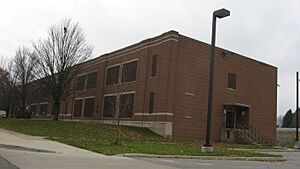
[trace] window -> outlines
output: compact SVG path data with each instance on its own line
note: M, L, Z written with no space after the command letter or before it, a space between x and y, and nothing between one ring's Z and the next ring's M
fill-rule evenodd
M108 117L112 118L110 117L114 117L116 109L116 98L118 98L114 95L115 96L105 96L104 99L103 117L107 117L106 118Z
M121 94L120 97L120 102L119 100L120 106L119 104L120 116L121 118L125 117L126 118L131 118L133 115L134 102L134 98L135 94L133 93L129 93L131 94Z
M152 66L151 77L155 77L157 72L157 55L153 55L155 56L152 56Z
M117 95L109 96L105 96L104 98L103 117L108 118L114 118L117 112L116 111L116 107L119 106L120 119L121 118L131 118L133 115L134 103L134 99L135 93L128 93L126 94L120 94L119 101L118 103L117 100ZM118 104L120 105L117 105Z
M83 103L83 99L77 99L76 101L75 99L74 107L74 111L73 116L76 117L81 117Z
M154 92L151 92L149 96L149 108L148 112L151 113L153 113L154 109Z
M30 108L30 113L32 114L36 114L37 112L37 105L31 105Z
M98 72L93 72L91 73L90 73L86 75L82 75L77 77L77 83L76 90L79 91L81 90L94 88L96 87L97 73Z
M94 108L95 99L94 97L92 98L88 98L76 99L74 105L74 111L73 116L76 117L91 117L93 116Z
M84 75L82 76L78 76L77 79L77 85L76 89L77 91L82 90L85 88L85 82L86 76Z
M66 101L65 104L65 114L69 113L68 112L68 101Z
M41 104L40 107L40 115L46 115L48 112L48 103L44 103L46 104Z
M106 85L110 85L117 84L118 82L119 77L119 73L120 65L112 67L111 67L107 69Z
M51 115L55 115L56 111L55 113L56 109L55 111L55 106L53 102L52 104L52 110ZM58 106L58 111L60 111L60 103Z
M86 88L88 89L95 88L96 87L97 73L98 72L92 72L94 73L89 73L87 76L87 84Z
M132 61L134 62L131 62L123 64L122 75L122 82L131 82L136 80L136 75L137 65L137 61Z
M94 109L94 106L95 98L86 98L84 102L84 117L92 117Z
M236 74L232 73L228 73L228 88L232 89L236 89Z

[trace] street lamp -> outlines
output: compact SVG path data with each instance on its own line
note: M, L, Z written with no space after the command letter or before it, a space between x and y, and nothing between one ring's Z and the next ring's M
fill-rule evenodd
M298 135L299 130L298 132L299 126L298 127L299 123L298 125L299 121L299 74L300 73L296 72L296 122L295 120L296 124L296 137L295 141L294 148L300 148L300 143L298 139L299 138Z
M216 27L216 19L218 18L222 18L226 17L230 15L230 11L226 9L223 8L213 12L212 29L211 49L210 68L209 88L208 99L208 105L207 120L206 137L206 141L204 145L202 147L202 151L205 152L209 152L213 151L213 148L211 144L210 143L210 135L211 125L212 107L213 88L214 76L214 68L215 50L215 45Z

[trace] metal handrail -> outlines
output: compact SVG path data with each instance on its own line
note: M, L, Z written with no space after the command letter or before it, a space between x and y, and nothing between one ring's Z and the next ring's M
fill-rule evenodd
M237 122L236 121L237 126L242 129L247 131L240 131L246 138L247 136L248 141L251 143L263 144L265 143L265 139L261 133L262 132L257 131L255 128L248 125L243 125Z

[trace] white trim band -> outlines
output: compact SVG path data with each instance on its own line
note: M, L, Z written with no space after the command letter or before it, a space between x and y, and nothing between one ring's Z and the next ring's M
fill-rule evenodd
M174 114L173 113L163 112L159 112L157 113L136 113L133 115L138 116L143 116L141 115L150 116L157 116L162 115L173 116Z

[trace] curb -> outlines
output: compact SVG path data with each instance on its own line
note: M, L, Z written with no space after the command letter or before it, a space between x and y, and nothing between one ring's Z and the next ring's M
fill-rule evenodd
M40 153L57 153L53 151L39 149L33 148L29 148L15 145L3 144L0 143L0 149L16 150L21 151L37 152Z
M247 151L258 152L300 152L300 150L298 149L243 149L235 148L231 148L231 150Z
M132 153L134 154L120 154L115 156L129 157L133 157L150 158L173 158L188 159L192 159L211 160L232 160L249 161L260 161L277 162L281 162L286 161L286 158L284 157L235 157L217 156L193 156L175 155L165 155L147 154L138 154Z

